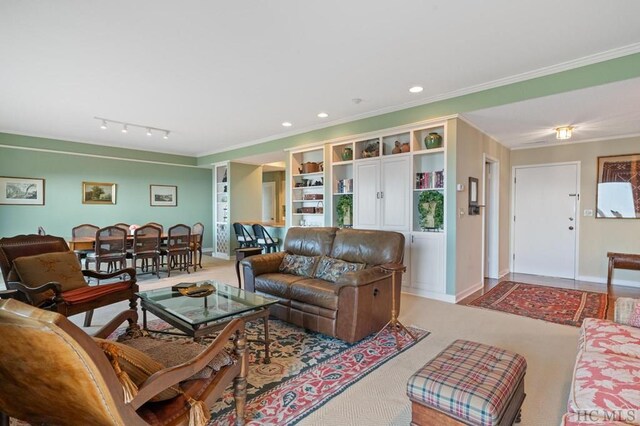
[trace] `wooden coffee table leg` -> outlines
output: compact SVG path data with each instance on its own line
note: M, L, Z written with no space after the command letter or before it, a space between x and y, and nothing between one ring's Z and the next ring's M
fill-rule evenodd
M264 363L266 364L270 364L270 351L269 346L270 348L269 331L268 323L269 315L269 310L267 309L263 318L264 323L265 343L264 341L265 347L265 354Z

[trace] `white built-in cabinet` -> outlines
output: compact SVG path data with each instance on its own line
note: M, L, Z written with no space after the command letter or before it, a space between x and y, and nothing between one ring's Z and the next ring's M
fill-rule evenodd
M214 256L226 259L230 259L230 200L229 177L229 162L224 162L214 165L214 171L213 175L214 179L213 189L214 207L214 252Z
M289 152L290 172L288 202L287 223L291 226L321 227L325 225L325 193L324 146ZM305 164L315 164L311 172L305 168Z

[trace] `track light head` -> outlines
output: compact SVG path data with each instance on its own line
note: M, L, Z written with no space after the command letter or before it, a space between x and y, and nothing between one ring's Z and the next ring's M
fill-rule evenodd
M169 131L165 131L165 133L163 137L163 139L167 140L169 137L169 133L170 133Z
M107 128L107 122L106 120L102 120L102 122L100 126L101 129L106 130Z
M150 137L151 135L152 137L152 132L150 128L147 128L147 130L146 135Z
M127 124L123 124L123 127L121 131L123 133L127 133L128 131L128 126Z

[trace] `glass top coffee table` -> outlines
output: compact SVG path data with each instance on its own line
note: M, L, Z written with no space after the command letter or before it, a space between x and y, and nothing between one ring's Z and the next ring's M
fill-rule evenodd
M195 282L190 284L212 284L216 291L205 297L191 297L182 295L179 291L166 288L147 291L136 293L140 297L143 316L143 328L147 331L147 310L182 332L152 331L168 334L186 335L198 340L205 336L222 329L232 320L236 318L243 318L246 322L263 317L265 338L265 363L270 363L268 327L269 306L278 302L276 299L268 298L221 283L212 280Z

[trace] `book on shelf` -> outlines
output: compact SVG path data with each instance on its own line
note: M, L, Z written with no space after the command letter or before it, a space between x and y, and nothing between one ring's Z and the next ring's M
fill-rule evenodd
M415 189L438 189L444 187L444 170L439 171L429 172L417 172L416 175L415 185Z

